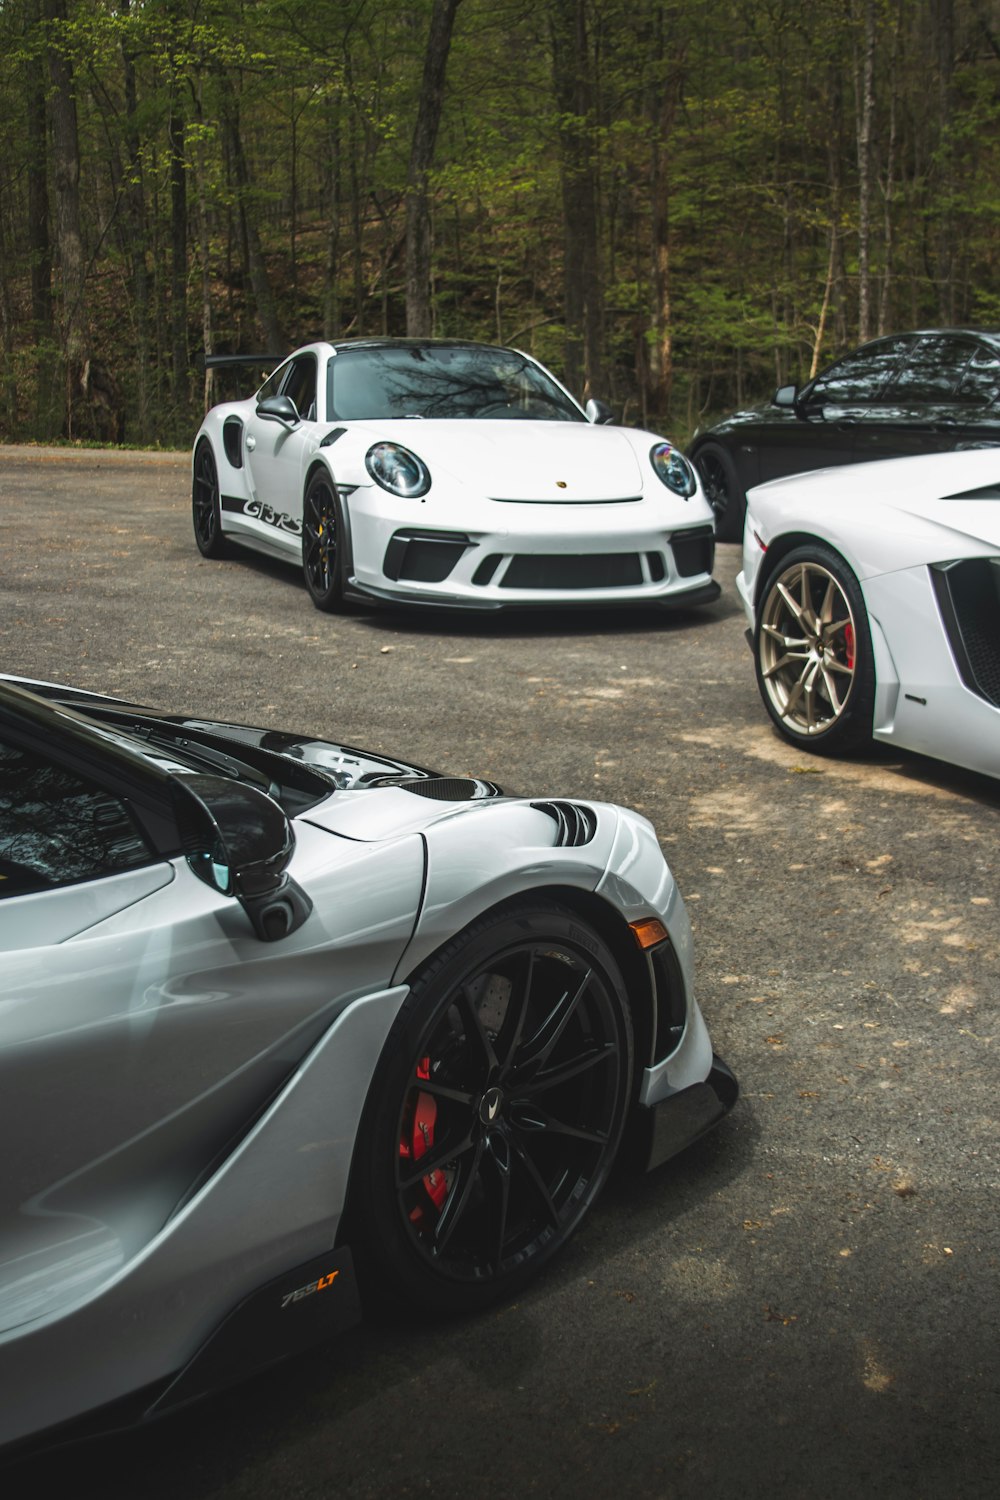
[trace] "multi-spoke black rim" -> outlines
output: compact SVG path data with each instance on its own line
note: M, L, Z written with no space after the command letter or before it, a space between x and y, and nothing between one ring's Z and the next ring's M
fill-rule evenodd
M211 547L216 539L219 525L219 496L217 476L213 457L209 447L203 443L196 457L193 479L193 515L197 537L204 547Z
M570 1233L602 1182L613 1157L623 1113L628 1062L623 1041L621 1007L604 972L585 954L562 942L532 941L509 946L455 986L439 1005L418 1048L399 1113L395 1193L406 1232L422 1256L441 1273L460 1280L479 1281L509 1273Z
M322 595L331 592L335 577L337 542L336 509L332 493L324 483L311 488L306 498L303 526L303 563L307 579L314 593Z

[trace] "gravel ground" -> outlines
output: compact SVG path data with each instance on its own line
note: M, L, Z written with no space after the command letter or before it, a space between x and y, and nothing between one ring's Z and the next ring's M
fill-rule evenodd
M775 737L758 700L734 587L738 549L719 548L720 601L691 614L612 613L475 619L426 613L317 614L296 572L249 554L222 564L201 560L191 537L186 459L180 456L0 449L0 660L5 670L102 689L163 706L312 731L456 772L476 772L519 792L593 795L634 805L653 819L695 921L699 998L716 1046L742 1080L742 1101L717 1133L645 1179L622 1169L566 1255L519 1301L481 1318L433 1326L367 1325L348 1338L153 1428L22 1462L0 1476L8 1500L60 1483L112 1497L433 1497L722 1496L992 1497L1000 1490L996 1083L1000 784L883 748L839 764L802 756Z

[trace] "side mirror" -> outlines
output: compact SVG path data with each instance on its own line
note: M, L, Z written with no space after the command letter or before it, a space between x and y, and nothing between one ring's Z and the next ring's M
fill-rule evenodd
M294 402L291 398L285 395L279 395L266 398L257 404L256 411L257 416L264 420L276 421L290 430L300 424L301 418Z
M194 873L221 894L234 896L245 910L260 940L273 942L290 934L303 924L312 910L312 902L286 871L296 845L292 825L280 806L265 794L238 781L209 776L195 776L176 779L178 822L187 859Z
M588 422L597 425L608 425L614 422L613 412L609 404L599 399L591 398L586 402L585 411Z
M795 384L783 386L776 391L773 398L773 405L784 408L795 408L798 398L798 389Z

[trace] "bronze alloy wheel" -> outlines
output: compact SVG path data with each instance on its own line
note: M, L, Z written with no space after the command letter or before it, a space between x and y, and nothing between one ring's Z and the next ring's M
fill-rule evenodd
M846 564L829 549L818 545L789 553L764 587L758 613L755 654L758 682L762 698L777 727L791 741L818 749L849 749L870 738L874 695L874 677L868 622L859 585Z

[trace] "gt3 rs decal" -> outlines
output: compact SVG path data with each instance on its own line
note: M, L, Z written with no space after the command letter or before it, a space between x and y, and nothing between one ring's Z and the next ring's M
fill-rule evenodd
M268 503L253 499L245 500L238 497L222 495L221 500L222 508L231 513L239 513L261 521L265 524L292 535L302 536L302 521L277 511Z

